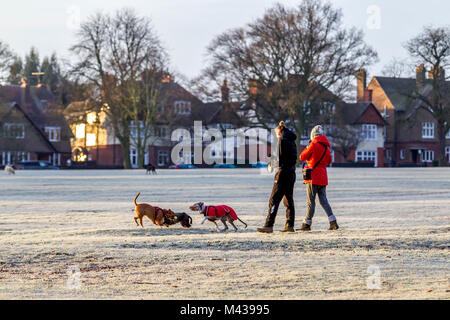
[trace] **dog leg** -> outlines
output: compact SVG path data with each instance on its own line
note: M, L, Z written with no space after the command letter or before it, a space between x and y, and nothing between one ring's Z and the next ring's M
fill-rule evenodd
M211 220L215 225L218 232L222 232L222 231L218 226L216 222L217 221Z
M224 232L228 230L228 227L225 221L223 220L221 220L224 225L225 228L222 230L220 231L223 232Z
M138 217L134 217L134 220L137 225L138 226L139 226L138 221L137 223Z
M229 223L233 226L234 230L234 231L238 231L238 228L234 225L233 221L230 220Z
M201 224L204 224L205 221L208 220L206 217L202 220Z
M141 217L139 217L139 220L141 227L145 227L143 225L143 218Z

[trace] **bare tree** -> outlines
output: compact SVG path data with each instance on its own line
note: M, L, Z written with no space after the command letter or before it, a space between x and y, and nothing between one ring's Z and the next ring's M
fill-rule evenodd
M419 100L420 104L419 107L429 111L436 121L439 144L439 162L442 167L447 163L445 156L446 136L450 129L450 84L445 75L445 71L449 69L450 65L450 29L447 27L425 27L423 32L406 43L405 47L413 58L421 63L425 62L429 67L431 79L427 81L423 87L419 88L412 94L412 98Z
M349 157L352 150L356 150L358 146L361 141L361 134L359 129L354 126L348 125L336 125L331 127L331 128L327 135L332 139L333 144L339 147L339 148L334 149L341 154L347 162Z
M7 75L6 73L8 72L11 65L13 64L14 60L14 55L10 49L8 45L1 41L0 42L0 81L4 81L6 79Z
M250 104L259 122L264 126L269 127L279 119L289 120L299 137L322 108L326 108L330 100L337 100L348 94L356 70L366 67L376 61L377 53L363 41L363 33L355 28L347 29L343 27L341 11L333 8L332 4L321 1L303 0L296 9L278 4L265 12L264 16L243 27L227 31L215 38L208 48L209 64L203 72L203 76L215 83L218 88L224 77L228 79L232 98L241 101L251 96ZM336 94L332 97L323 94L330 90Z
M406 77L412 74L412 72L414 68L413 64L410 63L404 59L394 57L388 64L384 66L383 70L381 71L382 75L389 77L398 78Z
M150 114L155 110L156 82L161 82L161 78L142 76L149 70L154 70L154 74L160 74L165 70L167 63L167 55L158 37L152 28L150 18L140 17L132 10L124 9L117 12L114 16L98 13L82 24L80 30L77 34L78 42L70 49L78 58L78 62L72 70L95 85L97 89L97 100L106 106L107 114L110 122L123 150L125 168L131 168L130 155L130 149L133 145L137 149L140 166L144 165L143 160L150 123L156 118ZM136 140L131 135L131 120L137 125Z

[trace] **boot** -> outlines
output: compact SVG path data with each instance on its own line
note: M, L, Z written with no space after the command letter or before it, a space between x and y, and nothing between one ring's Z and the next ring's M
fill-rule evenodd
M257 228L256 230L261 233L273 233L273 227L263 227L261 228Z
M328 230L335 230L339 229L339 227L337 223L337 221L331 221L330 224L330 226Z
M284 229L279 231L284 233L288 232L295 232L294 228L292 226L286 225Z
M299 231L311 231L311 226L305 223L303 223L301 227L298 229L296 230Z

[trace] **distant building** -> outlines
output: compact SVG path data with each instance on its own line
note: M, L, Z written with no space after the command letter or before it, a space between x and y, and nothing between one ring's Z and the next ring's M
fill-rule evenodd
M365 70L360 70L357 85L359 94L357 99L361 100L365 92L370 94L370 101L383 116L387 123L385 134L386 138L384 157L385 164L391 166L414 165L426 165L439 158L439 146L437 134L437 125L436 121L430 112L421 107L422 101L412 98L413 94L416 90L426 97L431 96L431 73L427 80L424 65L419 65L416 70L416 78L373 77L366 87L366 75ZM446 135L447 157L450 163L450 132ZM446 84L450 91L450 82L446 80Z
M23 161L30 160L41 160L52 163L54 165L65 165L67 160L71 157L70 137L72 137L72 133L52 93L45 85L31 86L27 84L26 79L22 79L22 86L0 86L0 165L12 164Z

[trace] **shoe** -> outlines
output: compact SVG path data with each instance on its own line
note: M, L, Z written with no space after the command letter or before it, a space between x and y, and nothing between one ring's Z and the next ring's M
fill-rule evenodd
M303 223L301 227L298 229L296 230L299 231L311 231L311 226L305 223Z
M263 227L261 228L257 228L256 230L261 233L273 233L273 227Z
M284 226L286 227L282 230L279 231L284 233L288 232L295 232L294 228L291 226Z
M339 227L336 221L331 221L330 224L330 226L328 230L338 230L339 228Z

